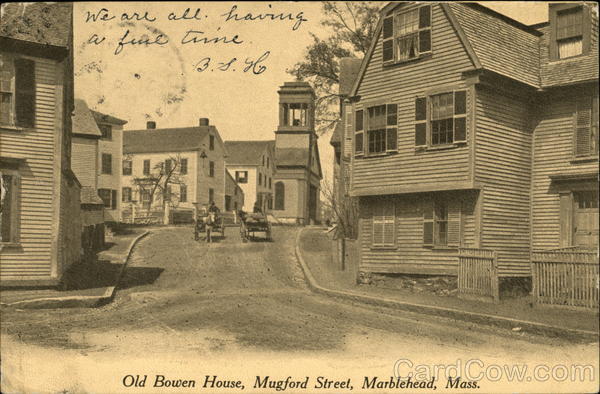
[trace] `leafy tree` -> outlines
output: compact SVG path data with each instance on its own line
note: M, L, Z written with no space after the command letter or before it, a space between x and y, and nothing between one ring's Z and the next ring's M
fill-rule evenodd
M333 128L339 117L338 103L339 65L339 59L346 57L364 57L370 46L383 2L346 2L322 1L322 9L324 18L320 23L331 31L330 37L323 39L312 33L313 42L306 49L306 55L304 60L295 64L288 72L300 80L307 80L314 88L317 96L316 109L317 133L322 134Z

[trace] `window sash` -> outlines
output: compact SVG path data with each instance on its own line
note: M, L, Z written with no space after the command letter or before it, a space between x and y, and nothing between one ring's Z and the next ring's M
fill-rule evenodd
M563 39L582 36L583 30L583 8L578 7L559 12L557 13L556 30L556 37L558 41Z
M182 202L187 202L187 187L185 184L181 184L179 187L179 201Z
M210 161L209 164L209 175L210 177L214 177L215 175L215 163L214 161Z
M143 175L149 175L150 173L150 160L144 160L143 163Z
M102 174L112 174L112 155L110 154L102 154Z
M123 171L122 169L123 175L132 175L132 161L130 160L124 160L123 163Z
M132 189L129 187L123 187L122 190L122 202L131 202L132 198Z
M420 97L415 99L415 146L419 147L434 146L466 142L467 134L467 95L465 90L458 90L450 92L434 95L427 97Z
M182 158L180 161L180 174L184 175L188 173L188 159L186 158Z
M7 243L14 243L18 242L18 220L19 214L18 210L19 186L19 176L15 173L7 173L0 169L0 203L2 208L0 214L0 242Z

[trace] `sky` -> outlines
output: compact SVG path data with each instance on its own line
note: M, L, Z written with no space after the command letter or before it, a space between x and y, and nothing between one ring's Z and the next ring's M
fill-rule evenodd
M199 118L209 118L224 140L256 140L273 139L278 121L278 87L294 78L285 71L305 57L305 48L312 42L311 33L325 38L330 32L321 25L321 6L319 2L229 2L131 3L125 2L75 3L74 7L75 85L76 96L85 100L90 108L127 120L126 129L144 129L147 120L157 121L157 128L196 126ZM480 2L488 7L527 24L547 21L547 2ZM329 142L330 134L319 138L321 162L326 178L330 178L333 152ZM254 18L268 13L284 16L276 19L236 20L249 14ZM139 20L122 20L123 12L133 17L135 12ZM139 43L145 34L150 44Z

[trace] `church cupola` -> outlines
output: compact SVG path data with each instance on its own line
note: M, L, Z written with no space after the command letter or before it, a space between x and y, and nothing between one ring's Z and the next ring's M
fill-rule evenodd
M277 132L314 132L315 116L315 95L311 86L306 82L285 82L278 92L279 94L279 126Z

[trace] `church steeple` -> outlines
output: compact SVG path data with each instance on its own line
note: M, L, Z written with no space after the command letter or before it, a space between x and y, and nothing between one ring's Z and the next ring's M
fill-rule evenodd
M311 86L306 82L285 82L278 92L279 96L279 125L276 133L314 133L315 121L315 95Z

